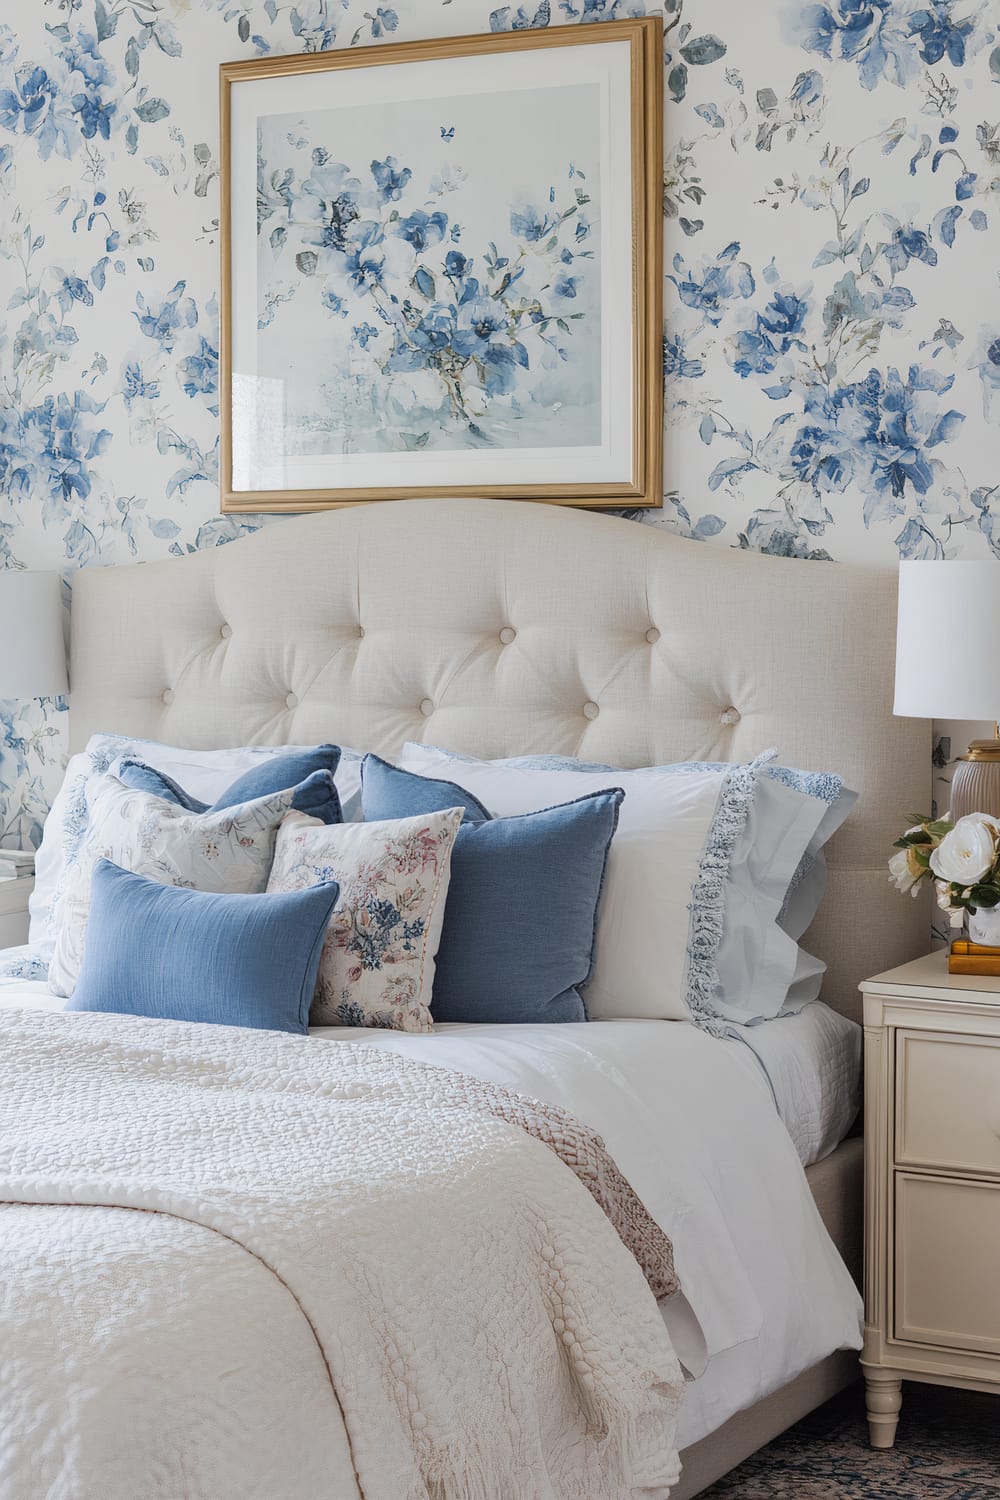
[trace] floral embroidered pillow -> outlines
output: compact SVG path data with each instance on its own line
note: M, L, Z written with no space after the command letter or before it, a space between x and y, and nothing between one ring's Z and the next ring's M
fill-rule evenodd
M219 811L195 814L149 793L127 787L113 775L99 775L88 780L86 796L88 814L86 832L67 871L55 949L49 968L49 987L56 994L67 998L73 993L82 963L90 905L93 870L102 856L125 869L165 884L219 894L262 893L267 883L278 828L298 789L293 788Z
M268 892L297 891L324 881L337 881L340 889L324 945L310 1019L312 1025L375 1027L415 1032L430 1030L434 963L441 935L453 847L463 815L461 807L416 817L358 824L323 825L303 814L290 811L279 829Z

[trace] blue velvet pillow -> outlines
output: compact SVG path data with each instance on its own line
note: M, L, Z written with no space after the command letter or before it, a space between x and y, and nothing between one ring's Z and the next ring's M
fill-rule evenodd
M150 793L181 806L191 812L217 811L296 787L292 808L329 824L343 822L340 800L333 779L341 758L339 746L325 744L306 751L298 751L263 761L243 774L212 804L207 804L192 796L170 777L139 759L127 756L120 761L116 773L127 786Z
M306 1033L322 948L339 889L334 881L287 894L217 894L164 885L102 859L95 866L84 959L76 990L65 1006L68 1011L97 1011L300 1033Z
M435 970L431 1007L434 1020L491 1023L584 1021L587 1015L579 990L591 971L598 908L608 851L625 793L616 789L595 793L551 809L493 820L479 802L459 786L403 771L369 754L362 765L362 795L365 821L414 816L464 804L467 810L452 852L451 876Z

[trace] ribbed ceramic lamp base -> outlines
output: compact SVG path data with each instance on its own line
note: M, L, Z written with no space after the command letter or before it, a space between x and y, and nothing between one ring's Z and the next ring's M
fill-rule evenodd
M1000 758L977 760L963 758L956 763L951 784L951 814L953 821L972 813L984 813L1000 819Z

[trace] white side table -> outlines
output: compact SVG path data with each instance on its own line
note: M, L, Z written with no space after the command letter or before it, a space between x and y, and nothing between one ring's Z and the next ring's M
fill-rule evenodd
M1000 978L948 974L947 953L940 951L864 982L866 1179L864 1363L870 1438L873 1447L893 1447L904 1379L1000 1393Z
M29 922L28 902L34 885L34 876L0 877L0 950L27 943Z

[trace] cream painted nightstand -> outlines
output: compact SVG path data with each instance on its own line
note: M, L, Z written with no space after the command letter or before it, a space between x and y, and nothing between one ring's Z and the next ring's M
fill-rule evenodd
M34 883L33 876L0 878L0 949L21 945L27 942L29 921L28 904Z
M862 1362L865 1369L870 1440L875 1448L893 1446L904 1379L1000 1393L1000 979L948 974L946 953L941 951L864 982L866 1165L865 1280L866 1326Z

